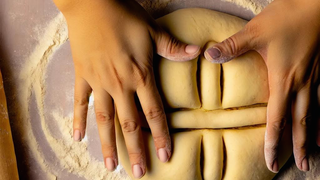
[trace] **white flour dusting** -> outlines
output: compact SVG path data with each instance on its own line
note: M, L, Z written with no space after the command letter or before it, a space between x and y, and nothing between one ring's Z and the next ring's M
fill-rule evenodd
M97 180L100 179L128 179L128 177L124 175L123 170L120 166L115 172L108 172L104 166L104 163L99 161L92 157L87 149L87 142L74 142L72 136L72 114L67 117L63 117L59 111L53 111L52 115L54 120L58 125L63 138L57 140L50 131L46 122L44 98L46 94L45 78L48 64L56 50L68 40L68 34L66 22L62 14L59 14L49 23L43 36L39 40L38 45L37 45L27 61L20 75L21 82L19 98L21 106L21 112L20 117L24 118L22 122L23 129L28 130L26 138L26 142L43 171L47 173L49 179L56 179L59 174L58 173L56 165L45 160L44 154L36 140L34 132L32 130L30 110L31 94L35 95L36 103L41 124L41 129L53 152L55 154L59 161L61 168L79 176L89 179Z
M225 1L230 2L238 5L246 9L251 11L255 14L257 15L258 14L270 3L274 0L222 0Z
M57 124L62 135L61 140L54 137L52 132L50 131L46 122L44 98L46 94L45 78L48 64L50 61L55 51L61 47L68 39L68 35L66 22L62 14L59 14L49 23L42 38L40 38L38 44L34 49L33 53L29 57L20 75L21 82L20 93L18 96L19 103L21 104L21 113L19 117L23 118L21 121L21 125L24 129L28 130L26 138L27 143L33 154L43 171L47 173L49 179L56 179L59 174L58 173L57 169L51 168L57 166L45 160L44 154L36 140L34 132L32 131L30 111L31 94L34 94L43 133L49 145L53 152L59 160L61 169L65 169L69 172L87 179L128 179L130 178L123 173L124 170L120 167L114 172L108 172L104 166L103 162L99 161L92 156L87 149L87 142L83 141L79 143L72 140L72 114L64 118L58 110L51 111L52 113L53 119ZM260 13L264 6L256 2L260 0L225 0L246 8L252 11L256 14ZM148 4L148 1L141 2L143 6L166 6L171 0L157 1L153 4Z

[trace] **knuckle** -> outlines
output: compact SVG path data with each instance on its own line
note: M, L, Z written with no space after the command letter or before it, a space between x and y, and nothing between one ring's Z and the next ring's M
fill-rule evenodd
M86 124L87 111L78 111L78 113L75 113L74 116L74 121L73 121L76 126L77 123L77 125L81 124L80 125Z
M74 100L74 104L80 106L87 106L88 104L89 94L86 95L88 96L81 96L75 95Z
M236 38L235 40L234 36L232 36L228 38L222 42L225 45L223 46L227 48L225 49L228 54L232 54L233 55L237 53L238 52L238 48Z
M266 153L267 153L273 156L276 156L279 145L277 143L273 143L271 144L266 144L265 149Z
M168 134L162 134L158 136L153 136L154 144L155 142L156 147L160 148L164 147L169 143L170 139Z
M299 120L301 121L299 123L303 126L307 126L305 125L309 124L310 120L311 122L311 117L312 116L308 115L306 116Z
M97 111L96 113L96 117L98 124L112 124L113 126L113 115L112 117L111 113Z
M161 123L164 119L165 121L165 114L162 108L158 107L156 107L149 109L145 114L146 118L148 121L152 121L154 123Z
M293 143L293 151L296 156L300 156L305 154L307 150L307 142L305 141L298 140L294 140Z
M178 52L179 51L179 47L180 43L177 39L171 36L170 36L166 47L166 51L168 55L172 55Z
M137 122L129 120L125 120L121 125L122 128L124 132L128 133L137 132L135 131L139 130L139 124L138 126Z
M276 131L283 131L285 127L286 123L286 118L277 118L277 119L272 121L271 124L272 129Z
M307 145L306 141L294 141L294 151L298 153L299 153L304 150L306 149Z
M142 153L142 152L141 148L140 150L138 150L134 152L128 152L129 157L131 162L135 164L137 162L141 162L141 160L145 159L142 157L144 157Z
M116 147L111 145L103 144L101 145L102 151L102 153L106 156L113 156L116 152Z

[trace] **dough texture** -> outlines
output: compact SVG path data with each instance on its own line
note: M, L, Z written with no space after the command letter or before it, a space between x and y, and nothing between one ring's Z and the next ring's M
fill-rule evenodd
M266 106L268 101L269 93L267 74L267 70L263 60L258 53L251 51L229 62L222 65L210 63L201 55L196 59L186 62L173 62L159 57L154 60L154 68L159 90L166 108L173 145L173 155L168 163L163 163L158 160L150 132L144 131L144 139L147 155L147 174L141 179L182 179L186 180L203 179L209 180L224 179L228 180L241 179L271 179L275 175L266 168L263 149L266 118ZM205 9L181 9L156 20L162 27L178 39L184 42L198 45L205 49L211 46L215 43L220 42L242 29L247 22L234 16ZM132 178L131 167L120 127L117 123L117 143L120 162ZM291 154L292 146L290 136L284 133L280 147L282 151L278 154L281 160L281 167Z

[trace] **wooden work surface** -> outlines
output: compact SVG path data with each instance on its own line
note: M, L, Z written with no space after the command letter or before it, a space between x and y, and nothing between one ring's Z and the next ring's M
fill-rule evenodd
M15 154L13 142L12 138L10 125L7 108L6 98L4 90L1 71L0 72L0 176L0 180L5 180L10 179L15 180L19 179L18 177L18 173Z
M20 179L27 179L38 180L47 179L46 172L40 167L39 163L31 152L30 145L25 139L29 134L30 130L23 129L20 125L22 119L19 115L20 106L19 101L19 93L22 93L19 88L21 81L20 72L28 58L39 41L39 37L45 32L45 28L48 24L59 12L56 8L51 0L0 0L0 63L3 73L5 90L7 95L10 121L12 129L19 171ZM64 99L66 92L72 97L73 91L74 72L69 43L68 41L57 50L52 58L47 74L46 83L50 84L51 88L47 90L48 98L52 100L49 104L50 108L58 108L62 109L68 113L72 112L72 99ZM154 17L158 17L180 8L193 7L200 7L212 9L224 12L238 16L248 20L255 16L249 11L230 3L217 0L176 0L166 6L155 9L147 9ZM34 106L35 102L34 94L31 94L31 101L29 109L32 123L31 131L35 137L40 150L45 151L44 160L50 165L61 169L57 175L57 179L83 179L74 174L67 171L60 167L56 156L51 152L50 147L43 134L38 116L38 109ZM275 179L303 179L315 177L320 175L320 168L315 171L315 166L320 164L320 152L319 148L314 147L312 151L311 166L313 170L307 173L300 172L295 166L292 157L289 161L286 166ZM88 124L89 144L88 151L97 159L102 161L102 157L100 147L96 126L94 120L89 120ZM263 0L257 0L257 2L263 2Z

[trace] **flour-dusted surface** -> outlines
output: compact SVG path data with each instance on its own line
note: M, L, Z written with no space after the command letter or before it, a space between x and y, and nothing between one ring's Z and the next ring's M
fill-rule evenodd
M240 6L253 12L255 15L260 13L267 5L273 1L274 0L222 0L224 1L231 2Z
M51 103L46 103L46 99L48 99L47 89L51 84L46 81L48 66L52 57L56 50L67 41L68 37L67 25L63 15L59 13L48 25L42 37L40 37L38 43L31 54L25 65L22 69L20 77L22 81L20 92L18 98L21 105L21 111L22 125L24 129L32 129L32 119L34 114L31 113L30 106L32 98L31 94L33 93L35 98L35 107L37 108L42 132L52 152L58 159L59 164L62 168L58 168L50 161L46 161L44 156L45 152L37 141L33 133L30 133L27 140L30 145L31 151L43 170L48 173L48 179L55 179L60 173L61 169L63 169L69 172L88 179L92 179L96 180L101 179L125 179L125 174L121 173L121 167L116 171L112 173L107 171L104 167L104 163L97 160L91 156L87 148L88 141L84 141L79 143L73 141L72 134L72 112L67 116L61 115L61 109L54 109L53 106L47 107ZM49 122L55 122L57 129L50 128ZM56 138L54 134L60 133L60 138ZM67 100L72 101L72 97Z
M83 179L123 179L127 176L120 166L115 173L108 173L104 168L100 145L92 104L89 109L87 135L84 141L80 143L73 142L72 135L73 92L74 80L74 73L72 59L65 21L53 4L51 0L1 0L0 5L0 64L4 79L4 85L7 97L9 113L17 157L20 179L42 180L47 179L66 179L70 180ZM156 17L164 15L177 9L189 7L204 7L233 14L250 20L257 11L252 10L253 8L238 2L251 2L255 0L234 0L230 2L219 0L190 0L186 1L178 0L139 0L149 13ZM286 177L293 178L307 177L311 179L316 172L315 168L309 173L305 174L298 172L292 161L287 167L288 171L278 178ZM312 167L319 165L319 149L314 154ZM257 0L255 2L262 2L260 9L265 6L267 1Z
M186 0L188 1L182 0L137 0L150 14L157 18L174 11L179 9L192 7L193 8L197 7L200 8L205 8L219 11L234 15L242 18L248 20L252 19L256 15L262 11L267 5L274 0Z

